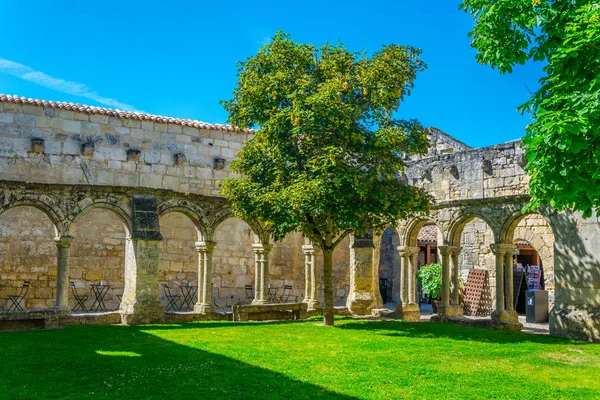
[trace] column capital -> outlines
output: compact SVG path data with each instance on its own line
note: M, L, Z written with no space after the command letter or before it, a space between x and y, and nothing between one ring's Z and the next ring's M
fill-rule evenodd
M419 253L420 249L420 247L416 246L398 246L397 249L401 255L405 255L404 254L409 256L414 255Z
M508 253L512 253L516 250L516 245L507 243L496 243L491 245L490 246L490 247L493 253L497 255L502 255Z
M453 246L452 253L454 255L458 255L456 256L460 255L461 251L462 251L462 247L457 246Z
M253 251L256 253L263 253L267 254L272 250L273 246L274 245L269 244L255 243L256 244L252 244Z
M62 248L70 248L74 239L74 237L70 236L59 236L54 238L54 240L57 247Z
M302 250L304 254L319 254L320 250L320 249L317 245L311 244L306 244L302 246Z
M216 246L216 242L210 241L198 241L200 242L195 242L195 246L197 251L200 252L206 251L208 252L212 252Z
M437 248L442 255L443 256L449 256L453 254L458 249L459 252L460 250L460 248L455 246L438 246Z

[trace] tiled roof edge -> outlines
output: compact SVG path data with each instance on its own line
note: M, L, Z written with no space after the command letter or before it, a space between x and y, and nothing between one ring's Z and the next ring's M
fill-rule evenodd
M183 119L162 116L138 112L131 112L82 104L49 101L22 97L12 95L0 94L0 103L10 103L35 106L64 110L97 115L105 115L121 119L138 120L159 123L173 124L203 129L210 129L236 133L252 133L255 131L248 129L238 129L229 125L221 124L213 124L195 120Z

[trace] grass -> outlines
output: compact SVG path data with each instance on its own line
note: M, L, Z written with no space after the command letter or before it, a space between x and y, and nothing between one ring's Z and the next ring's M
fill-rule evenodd
M341 318L334 328L320 326L320 321L267 323L202 322L176 325L118 326L72 326L61 330L0 333L0 397L10 399L70 399L93 398L130 399L315 399L359 399L433 398L589 399L600 398L600 345L526 334L431 323L408 323L397 321L368 321Z

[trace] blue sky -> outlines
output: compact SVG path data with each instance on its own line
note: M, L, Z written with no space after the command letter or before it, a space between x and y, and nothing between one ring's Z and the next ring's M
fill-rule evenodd
M236 81L236 61L248 58L279 29L289 32L296 41L318 44L340 40L351 50L378 50L383 44L394 43L412 45L423 49L422 57L429 68L417 78L415 90L399 110L400 117L419 119L426 126L434 126L474 147L496 144L521 137L530 118L516 112L516 107L528 99L528 88L535 90L542 72L539 63L517 68L513 75L500 75L489 67L477 64L467 36L472 26L470 17L458 9L459 1L450 0L354 1L251 2L157 1L69 1L5 0L0 2L0 93L45 99L144 111L149 113L221 123L228 117L218 101L230 97Z

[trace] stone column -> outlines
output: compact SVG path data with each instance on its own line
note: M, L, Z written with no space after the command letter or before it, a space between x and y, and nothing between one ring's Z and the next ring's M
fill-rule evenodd
M396 249L399 251L401 261L400 274L400 285L399 289L400 295L400 299L399 303L397 307L397 311L402 311L403 306L408 305L408 275L409 263L407 251L405 246L400 246Z
M421 248L414 246L404 246L399 248L402 259L401 284L401 300L402 304L396 310L399 317L405 321L416 322L420 322L420 312L417 295L417 279L416 272L419 252Z
M57 274L56 297L56 303L55 307L61 311L70 312L70 309L68 304L69 282L69 267L70 249L74 238L70 236L61 236L55 238L55 243L57 247Z
M459 280L459 256L461 248L455 246L451 254L452 266L452 305L460 305L459 298L460 293Z
M492 319L498 323L513 325L518 328L523 326L518 321L518 314L514 311L513 302L512 257L515 247L513 244L502 243L498 244L494 244L490 246L496 257L496 309L492 314Z
M438 315L443 316L447 316L450 306L450 255L452 254L453 248L452 246L441 246L437 248L442 256L442 302L440 307L438 307Z
M372 232L362 237L351 236L350 245L350 289L346 304L348 309L352 314L359 315L369 315L372 309L379 307L381 302L381 297L378 291L378 285L374 285L375 269L377 264L374 261L374 247Z
M133 200L133 206L132 235L126 239L125 262L125 284L121 308L122 322L126 324L154 323L164 321L165 306L160 302L158 277L160 254L160 246L162 239L160 232L156 197L149 195L134 195Z
M504 313L505 308L504 293L504 258L505 250L501 244L494 244L490 246L492 250L496 257L496 267L495 272L496 278L496 299L495 303L496 305L495 310L492 314L492 319L501 320Z
M305 296L303 302L308 304L308 309L316 309L321 307L318 299L318 278L317 257L319 253L319 248L313 244L307 239L306 244L302 247L305 258Z
M268 264L268 257L273 245L259 243L252 245L255 257L255 298L251 304L266 304L268 301L268 286L267 288L269 271Z
M210 241L196 242L196 249L198 252L198 301L194 308L194 312L205 313L215 312L212 299L212 256L216 243Z
M505 309L507 313L511 315L512 320L518 321L518 315L514 309L514 292L513 269L513 256L516 246L511 244L504 244L505 252L504 276L505 290Z

